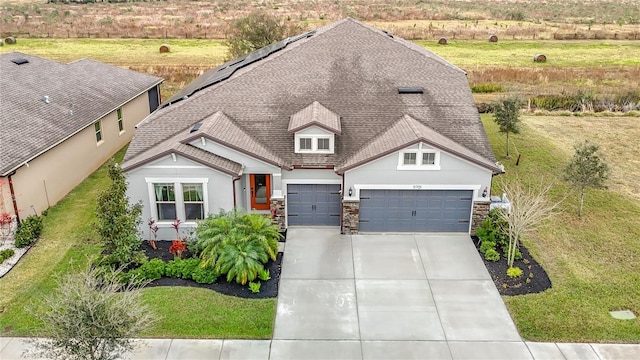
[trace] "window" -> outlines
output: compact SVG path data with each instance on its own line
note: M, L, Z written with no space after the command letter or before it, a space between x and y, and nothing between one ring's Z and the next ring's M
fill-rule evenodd
M166 183L161 183L159 184L154 184L156 205L157 211L158 220L175 220L177 217L176 209L175 188L174 184Z
M299 146L300 150L312 150L312 139L310 138L300 138L299 141Z
M183 198L185 210L185 220L197 220L204 219L204 205L202 184L182 184Z
M117 110L117 114L118 128L120 132L122 132L124 131L124 127L123 122L122 112L121 108L118 108Z
M418 154L411 152L413 153L404 153L404 156L403 165L416 165L416 155Z
M102 137L101 122L99 121L94 124L94 126L96 139L97 143L99 143L101 142L103 138Z
M435 163L435 152L424 152L422 155L422 165L434 165Z
M328 138L318 138L317 141L317 149L320 150L330 150L330 139Z
M400 152L399 153L398 165L397 170L440 170L440 151L430 147L422 143L421 143L414 147Z

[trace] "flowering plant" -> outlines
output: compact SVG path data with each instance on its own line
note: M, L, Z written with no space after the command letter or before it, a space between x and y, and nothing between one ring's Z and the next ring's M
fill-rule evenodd
M158 248L156 243L157 237L157 232L160 228L156 225L156 221L154 219L150 218L148 221L148 225L150 230L153 237L153 239L149 239L149 243L150 245L154 250Z
M179 240L174 240L168 251L181 259L183 258L183 254L187 247L187 245L185 241Z
M174 222L173 221L172 226L175 230L177 234L177 240L180 241L182 240L179 231L179 225L181 224L181 220L177 218L176 218Z

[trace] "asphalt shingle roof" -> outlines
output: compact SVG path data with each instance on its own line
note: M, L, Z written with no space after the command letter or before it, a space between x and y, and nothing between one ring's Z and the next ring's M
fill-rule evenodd
M341 134L340 116L328 109L315 100L312 104L299 111L291 116L288 128L289 135L313 125L316 125L333 133L339 135Z
M80 60L65 64L18 52L0 54L0 144L0 174L5 175L22 164L30 160L124 104L133 98L161 82L160 78L86 59ZM10 61L18 58L25 59L29 62L18 66ZM49 104L42 100L47 95Z
M451 64L424 48L351 19L345 19L317 29L314 35L295 42L261 60L238 70L226 80L192 94L189 98L161 109L148 117L139 127L125 157L127 162L134 163L140 160L139 155L156 146L180 131L218 112L222 112L260 144L281 159L280 165L288 169L295 165L310 166L329 166L342 164L359 152L405 114L452 142L483 158L482 164L494 164L495 160L477 111L464 71ZM289 133L291 116L317 102L339 116L341 134L336 136L335 154L295 154L294 149L294 135ZM422 87L424 94L398 94L398 87Z

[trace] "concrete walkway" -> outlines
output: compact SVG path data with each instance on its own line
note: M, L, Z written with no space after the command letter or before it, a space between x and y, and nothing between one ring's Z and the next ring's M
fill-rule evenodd
M285 251L273 340L145 339L130 359L265 359L359 359L574 359L587 360L640 359L640 345L531 343L522 341L488 273L468 236L448 234L359 235L349 236L341 235L334 229L290 229ZM0 338L0 360L19 359L26 346L22 338Z

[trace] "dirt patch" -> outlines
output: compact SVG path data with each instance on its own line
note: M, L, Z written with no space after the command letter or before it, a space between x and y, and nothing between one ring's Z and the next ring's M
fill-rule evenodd
M498 290L501 295L522 295L542 292L552 287L551 281L543 267L533 258L525 247L521 244L520 251L522 254L522 259L514 261L514 267L518 267L523 270L523 274L517 278L510 278L506 273L508 266L506 261L503 256L500 260L494 262L485 260L483 254L479 252L482 259ZM477 249L479 249L479 239L474 236L473 239Z
M278 253L275 261L270 261L264 266L271 272L271 279L267 281L260 281L262 284L258 293L254 293L249 289L248 285L243 285L233 282L227 282L225 277L221 276L212 284L200 284L192 280L187 280L178 278L166 277L153 281L146 287L169 286L179 286L203 288L212 290L225 295L251 299L277 298L283 253ZM145 240L140 249L151 259L157 258L167 262L174 259L174 255L170 253L168 249L171 245L171 241L157 241L157 249L153 249ZM187 251L185 259L192 255Z

